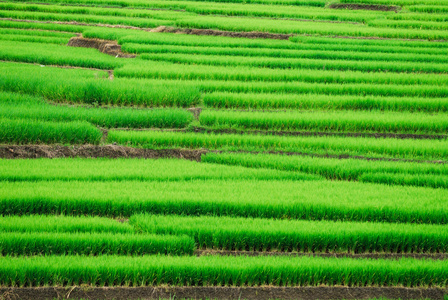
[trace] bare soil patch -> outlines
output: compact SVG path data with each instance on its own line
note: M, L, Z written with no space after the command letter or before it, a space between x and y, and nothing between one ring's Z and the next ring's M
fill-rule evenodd
M135 58L137 55L128 54L121 51L121 46L115 41L96 39L85 38L81 36L73 37L68 41L68 46L75 47L93 48L97 49L101 52L113 56L123 58Z
M150 31L152 32L161 32L183 34L200 35L223 36L227 37L246 38L250 38L275 39L286 40L293 36L292 34L277 34L261 32L238 32L226 31L207 29L199 29L181 28L177 28L164 26L160 26Z
M201 154L208 152L205 150L168 149L160 149L156 150L150 149L143 149L114 145L106 145L102 146L94 145L68 146L52 145L2 145L0 148L0 158L13 159L48 158L80 157L83 158L145 158L149 159L166 158L177 158L197 161L201 161Z
M358 253L360 254L352 253L315 253L293 252L267 251L241 251L219 250L206 249L204 250L196 250L195 254L199 256L213 255L228 256L291 256L296 257L307 256L331 258L341 258L345 257L359 259L359 258L382 259L398 259L403 258L426 259L443 260L448 258L448 254L444 253Z
M393 11L397 12L401 9L399 6L387 5L362 4L353 3L333 3L328 6L328 8L333 9L338 9L359 10L365 10L384 11Z
M330 299L369 299L373 298L404 299L442 299L448 292L447 288L417 288L395 287L355 287L333 286L301 287L275 287L271 286L249 287L177 287L169 286L147 287L106 287L77 286L73 287L10 288L6 287L0 288L0 299L22 299L26 300L67 299L114 299L118 300L137 299L181 299L185 298L198 299L252 299L256 300L273 299L301 299L305 300Z

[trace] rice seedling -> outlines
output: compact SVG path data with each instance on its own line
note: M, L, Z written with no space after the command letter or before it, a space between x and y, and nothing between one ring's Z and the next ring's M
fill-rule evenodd
M383 183L391 185L409 185L430 187L437 188L448 188L448 168L446 164L429 164L405 162L385 161L370 161L355 159L336 159L315 157L272 155L260 154L256 155L252 154L245 154L209 153L202 157L202 162L218 163L222 164L242 166L254 168L269 168L287 171L302 172L319 175L331 180L345 180L378 183Z
M110 182L60 181L16 182L0 181L0 215L46 214L87 215L127 217L137 213L228 216L320 220L444 224L448 224L448 217L445 190L432 188L393 186L354 182L314 180L216 180L212 179L169 182L153 181L149 182L131 181Z
M26 255L100 255L108 254L127 255L162 254L167 254L178 255L193 254L195 246L194 240L186 236L173 236L128 234L96 233L74 233L34 232L30 233L16 232L3 233L0 233L0 254L9 256Z
M390 132L399 133L447 134L448 130L448 116L444 114L436 115L431 115L416 113L378 112L347 112L343 111L333 112L320 111L306 112L301 111L279 112L269 112L249 111L245 112L237 111L222 111L206 110L201 113L199 120L201 125L216 128L233 128L248 129L271 130L288 130L292 131L297 130L331 132L379 132L386 133Z
M185 148L198 149L203 148L236 151L244 150L254 152L276 151L343 156L359 156L389 158L405 158L421 160L445 160L448 154L447 140L403 140L388 138L381 139L360 137L308 136L280 136L248 134L244 135L234 134L215 134L185 133L150 131L145 132L110 130L108 136L107 142L146 148Z
M28 258L24 257L0 257L0 281L2 285L23 287L57 285L72 286L86 285L101 286L141 286L167 284L177 286L312 286L322 285L367 286L446 287L448 274L447 261L405 259L395 260L375 260L365 259L302 257L233 257L211 256L194 257L182 256L161 256L157 255L140 257L122 256L37 256Z
M358 253L386 252L391 253L435 253L448 251L448 231L446 226L432 225L344 222L318 221L274 220L247 218L214 217L204 216L174 216L152 215L133 215L129 221L139 233L187 235L195 239L196 244L200 248L253 251L285 251L337 253L343 252Z

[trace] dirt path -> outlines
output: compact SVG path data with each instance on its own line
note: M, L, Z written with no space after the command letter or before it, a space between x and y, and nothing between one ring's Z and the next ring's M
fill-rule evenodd
M392 5L383 5L369 4L347 3L333 3L328 6L328 8L333 9L337 9L358 10L362 10L383 11L393 11L397 12L401 10L401 7Z
M114 299L118 300L139 299L181 299L185 298L200 299L210 298L215 299L252 299L256 300L279 299L301 299L306 300L325 299L369 299L374 298L403 299L438 299L443 300L444 295L448 294L448 288L417 288L395 287L347 287L337 286L331 287L327 286L309 287L274 287L270 286L252 287L178 287L169 286L149 287L104 287L76 286L74 287L51 287L29 288L0 288L0 299L22 299L26 300L67 299Z
M81 36L71 37L67 45L72 47L76 47L93 48L98 50L103 53L116 57L125 58L134 58L137 56L132 54L122 52L121 47L116 41L108 40L97 39L85 38Z

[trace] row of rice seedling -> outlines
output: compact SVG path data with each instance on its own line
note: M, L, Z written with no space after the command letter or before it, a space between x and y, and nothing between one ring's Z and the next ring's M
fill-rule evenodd
M11 233L0 233L0 254L5 255L96 255L112 254L123 255L165 254L181 255L188 254L193 254L195 247L194 240L186 236L180 236L166 235L168 236L154 235L124 234L98 233L43 233L39 232L25 233L9 232Z
M130 222L138 232L155 234L186 235L194 238L198 248L208 248L229 250L262 251L285 251L338 253L342 252L361 253L383 252L390 253L435 253L448 251L448 231L445 225L429 225L345 222L317 221L271 220L247 218L179 216L147 215L135 215L130 218Z
M429 5L448 5L447 1L445 0L395 0L391 1L387 0L342 0L339 2L346 3L360 3L375 4L388 5L392 5L407 6L424 4Z
M428 223L433 224L448 224L448 217L445 190L417 187L391 186L356 182L312 180L205 180L166 182L153 181L149 182L131 181L109 182L61 181L17 182L0 181L0 215L46 214L89 215L127 217L137 213L229 216L318 220L360 221Z
M310 109L321 110L368 110L421 112L448 112L448 107L446 98L421 98L395 97L340 95L302 94L297 95L291 94L257 93L238 93L216 92L205 94L202 100L205 107L222 108L261 109L302 109L306 110Z
M299 286L337 285L350 286L437 286L446 287L448 274L447 261L405 259L395 260L380 260L339 258L297 257L233 257L211 256L194 257L176 256L156 256L139 257L121 256L99 256L95 257L75 256L0 257L0 283L5 286L47 286L51 285L76 286L82 285L105 286L143 286L152 285L209 286Z
M70 40L67 38L50 37L42 36L19 35L13 34L15 35L9 34L0 34L0 41L7 41L22 42L31 43L52 44L56 44L61 45L65 44ZM14 61L18 59L18 57L16 56L9 55L7 59L11 59L12 56ZM2 54L0 54L1 57L1 55L5 56L5 53Z
M235 165L256 168L269 168L288 171L309 173L319 175L331 180L343 180L379 183L385 183L391 185L411 185L438 188L448 188L448 166L445 164L429 164L405 162L393 161L370 161L355 159L337 159L316 157L296 156L287 156L259 154L258 155L250 154L209 153L201 158L203 162L217 163L229 165Z
M197 15L193 17L186 17L176 20L176 26L180 27L204 29L214 29L241 32L254 31L287 34L305 34L328 35L363 37L376 37L385 38L408 39L441 40L446 40L448 37L448 32L441 30L414 30L410 29L378 28L357 24L322 22L315 22L288 20L276 20L270 19L241 17L235 18Z
M430 63L430 65L446 63L448 62L448 58L444 55L426 54L412 54L408 53L405 57L402 53L362 52L358 52L334 50L298 49L280 49L258 48L239 48L191 46L165 45L147 45L136 43L125 43L122 48L128 52L137 53L149 53L153 54L160 53L167 53L205 55L221 55L243 57L260 57L285 58L291 58L314 59L319 60L321 59L328 60L360 61L398 62ZM418 71L419 64L415 67ZM365 67L368 69L369 65ZM393 68L391 71L395 71Z
M79 47L71 47L59 45L54 45L46 43L8 41L0 40L0 59L6 61L13 61L33 63L37 63L47 65L75 66L80 67L104 69L113 69L123 65L123 62L111 56L98 52L98 50Z
M379 112L325 111L313 111L309 112L301 111L275 112L245 111L203 110L199 118L200 124L208 127L217 128L231 128L246 129L300 131L343 132L372 132L391 133L446 134L448 131L448 115L443 114L433 115L418 113Z
M349 39L329 37L321 37L301 35L291 37L288 41L282 40L262 39L236 38L217 36L205 36L183 35L168 33L158 33L144 34L136 32L131 33L128 31L112 37L114 39L118 39L119 43L124 44L169 45L200 47L216 47L260 49L269 49L274 51L274 49L297 50L315 50L338 51L365 52L396 53L438 55L442 55L446 53L446 43L440 42L416 41L403 41L387 39L383 40L359 39ZM111 29L97 28L84 31L83 35L92 37L105 35Z
M4 28L25 30L40 31L64 32L69 33L79 33L90 30L92 26L85 25L81 25L61 24L57 23L35 22L30 21L26 22L21 20L0 20L0 28Z
M117 78L112 81L107 79L108 73L100 71L75 69L64 69L52 67L42 67L38 65L31 65L12 63L0 63L0 90L24 93L39 96L58 102L82 103L100 105L122 105L145 106L169 106L188 107L197 104L200 97L200 93L197 87L193 85L187 86L174 81L155 81Z
M27 119L14 119L0 118L0 143L29 144L50 144L57 143L62 144L66 143L71 144L82 144L87 143L94 144L98 144L102 137L102 131L85 121L59 122L46 122Z
M174 25L174 21L146 18L126 17L122 17L94 15L84 13L78 14L48 12L42 12L7 10L0 10L0 18L11 18L17 20L55 21L58 22L71 22L75 21L90 24L98 24L123 25L134 26L144 28L162 26L162 25L167 26Z
M412 20L386 20L371 20L367 23L372 26L380 27L397 28L418 29L441 30L447 30L448 26L446 23L430 21ZM448 12L448 7L445 11Z
M265 57L255 57L224 55L200 55L188 54L166 53L153 53L149 54L145 53L140 55L142 59L158 61L163 61L179 63L198 64L218 66L241 66L260 67L276 69L312 69L350 71L377 72L403 72L446 73L448 70L448 64L444 63L429 63L398 61L359 61L336 58L331 60L328 55L318 59L308 58L287 58Z
M41 232L64 233L116 233L127 234L134 233L136 229L128 223L115 221L115 219L105 218L94 216L75 216L53 215L37 215L13 216L0 216L0 232L4 233L8 232L27 233Z
M116 159L112 160L104 159L64 159L6 160L0 160L0 180L15 181L49 181L53 180L64 181L124 181L128 180L151 181L182 181L218 179L223 180L231 179L278 180L314 180L321 179L321 176L310 175L298 172L288 172L269 169L254 169L237 166L229 166L210 164L203 164L187 160L169 159L148 160L136 159Z
M153 109L149 110L125 108L107 108L109 109L98 108L59 106L48 104L43 98L0 91L0 116L12 119L30 119L44 121L55 121L59 122L68 121L86 121L92 124L104 127L113 128L123 127L138 128L149 128L153 127L162 128L181 128L185 127L192 121L193 117L191 113L184 110L176 109Z
M153 61L134 59L134 60L115 70L114 75L118 77L145 78L172 79L193 80L191 79L214 80L262 81L272 82L285 81L298 81L314 83L360 83L414 85L435 85L442 86L448 84L448 79L443 77L438 74L417 74L399 73L379 72L369 73L358 71L340 71L311 69L277 69L240 66L221 66L207 65L199 66L192 64L182 64L160 61Z
M148 131L144 132L111 130L108 135L107 142L115 142L119 144L147 148L190 148L194 149L203 148L236 151L244 150L253 152L276 151L317 154L344 156L362 156L382 158L405 158L421 160L445 160L448 154L448 140L404 140L388 138L381 139L366 137L304 136L288 136L225 134L217 134L187 133L170 132Z
M447 5L413 5L415 6L410 6L408 9L411 11L415 12L432 13L430 14L435 13L445 14L448 12L448 8Z

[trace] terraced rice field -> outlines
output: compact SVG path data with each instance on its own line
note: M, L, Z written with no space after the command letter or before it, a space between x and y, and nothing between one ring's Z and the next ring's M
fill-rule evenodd
M222 0L9 0L0 2L0 299L391 299L448 299L448 0Z

